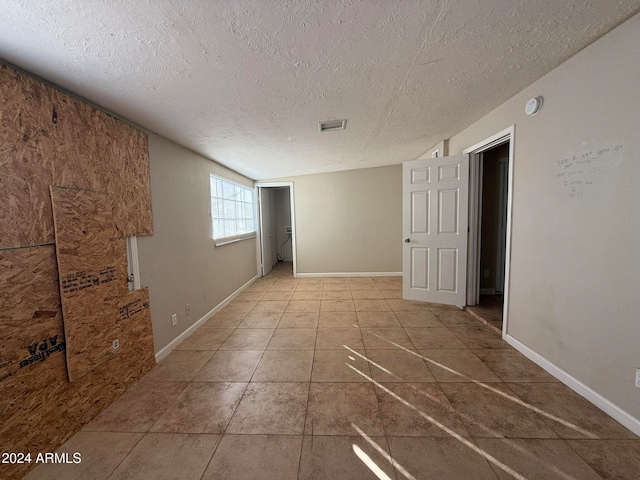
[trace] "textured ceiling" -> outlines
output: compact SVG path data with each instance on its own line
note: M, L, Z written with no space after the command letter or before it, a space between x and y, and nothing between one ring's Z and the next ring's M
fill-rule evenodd
M375 1L339 0L0 0L0 57L256 180L262 179L392 164L414 159L442 139L461 130L640 10L639 0L381 0ZM348 118L347 130L319 134L317 123L323 120Z

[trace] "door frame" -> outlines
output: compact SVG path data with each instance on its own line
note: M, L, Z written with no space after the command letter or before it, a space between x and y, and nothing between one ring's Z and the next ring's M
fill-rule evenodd
M498 247L498 255L496 269L496 277L495 281L496 293L500 284L500 292L504 294L505 275L506 265L506 238L507 234L506 227L506 215L502 216L502 212L506 211L506 205L507 199L505 195L505 180L508 181L508 176L509 158L501 158L499 161L499 188L498 210L501 214L498 225L498 237L500 240ZM506 188L507 192L508 195L508 188Z
M137 242L137 237L135 236L126 237L126 241L128 265L128 279L129 291L132 291L141 289L141 284L138 249Z
M294 195L294 182L290 181L288 182L255 182L254 185L256 199L259 199L259 189L262 188L285 187L289 187L291 218L292 237L291 239L292 245L293 277L297 277L297 260L296 237ZM258 232L256 245L257 249L257 268L258 276L262 277L262 242L263 244L261 228L262 208L261 202L257 202L258 210L258 217L257 228Z
M496 146L509 142L509 158L507 188L507 210L504 281L503 304L503 319L502 338L505 339L508 331L508 313L510 286L510 269L512 229L513 177L515 142L515 124L463 150L463 153L470 154L470 184L469 207L469 250L467 258L468 263L467 272L467 305L475 304L479 290L479 271L480 251L479 247L481 195L481 165L482 153Z
M275 205L269 201L269 208L265 210L265 199L269 198L273 199L276 195L269 195L275 192L265 192L263 188L256 188L258 205L257 230L257 234L259 249L258 261L259 263L259 272L260 276L266 276L272 269L274 262L271 263L267 272L266 266L267 264L265 256L265 250L271 250L269 254L273 254L273 246L277 244L275 239L273 239L273 235L269 235L272 239L272 244L270 249L265 249L266 238L265 234L267 229L265 227L269 222L265 222L265 214L268 210L269 221L276 218L273 211ZM270 257L272 261L275 258Z

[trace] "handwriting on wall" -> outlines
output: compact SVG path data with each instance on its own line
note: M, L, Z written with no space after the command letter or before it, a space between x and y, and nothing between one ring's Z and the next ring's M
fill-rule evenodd
M574 154L570 154L563 158L556 160L555 169L555 177L558 188L562 195L571 200L592 197L603 186L604 180L609 177L609 173L616 169L622 158L624 144L617 142L613 142L594 148L589 148Z

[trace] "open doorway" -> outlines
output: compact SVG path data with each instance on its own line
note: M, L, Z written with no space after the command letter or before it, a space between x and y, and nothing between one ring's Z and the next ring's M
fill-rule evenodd
M483 151L478 157L479 187L478 192L479 201L477 206L479 215L478 222L478 259L479 267L477 271L479 289L477 303L470 305L470 309L488 323L501 332L503 328L503 314L506 258L506 235L508 180L509 150L510 146L509 141Z
M293 202L293 184L289 182L277 182L273 183L256 183L258 203L258 224L259 228L258 263L258 271L260 276L266 276L276 265L279 271L286 269L296 276L295 235L295 220Z
M403 163L403 298L425 302L441 303L465 308L496 330L505 338L508 331L511 233L515 125L513 125L464 150L462 155L436 158L423 158ZM496 155L498 172L496 200L500 214L494 213L497 220L492 228L482 225L483 160L486 153L488 159ZM473 307L480 304L481 287L484 294L501 294L491 305L494 315L493 324L474 312ZM491 258L481 252L483 227L485 235L493 235L498 252ZM490 265L485 281L488 285L480 286L485 273L481 267Z
M503 339L507 332L510 246L511 210L514 140L514 125L507 129L465 150L464 153L470 153L469 208L469 234L467 290L467 308L471 313L502 334Z

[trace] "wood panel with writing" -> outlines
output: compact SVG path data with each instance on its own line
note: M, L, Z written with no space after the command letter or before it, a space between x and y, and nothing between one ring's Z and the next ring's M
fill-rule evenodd
M118 301L117 316L121 338L120 354L112 357L73 383L68 382L65 354L65 346L56 259L54 245L0 251L0 324L3 330L0 339L0 435L4 451L37 453L53 451L107 406L130 385L150 370L155 365L147 289L128 292ZM30 464L0 464L0 478L21 478Z
M0 63L0 435L4 451L32 453L53 451L155 364L146 290L129 293L126 281L126 254L123 236L152 234L151 193L146 134L78 99L9 66ZM87 245L78 245L80 253L89 245L91 263L102 267L92 270L82 263L73 246L64 245L65 269L63 283L59 280L54 243L55 237L51 185L104 191L111 209L110 227L105 235L92 230ZM66 358L68 345L62 314L60 290L66 290L69 300L67 305L72 315L83 320L69 327L71 332L74 382L69 383ZM78 210L68 204L67 212L77 220L83 215L106 221L83 195L78 195ZM30 465L0 465L0 478L20 478ZM105 351L103 345L114 335L121 337L118 352ZM97 278L98 285L109 285L107 297L91 293ZM96 246L105 238L117 238L101 250ZM104 315L110 316L112 329L105 328Z
M75 381L122 350L112 348L114 340L118 339L118 325L119 305L128 294L126 241L119 238L113 215L113 208L108 194L85 190L56 187L51 187L51 193L54 217L56 248L65 333L67 344L67 366L70 380Z

